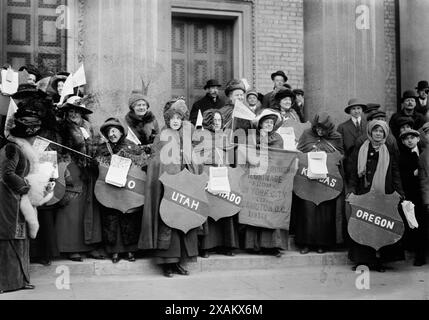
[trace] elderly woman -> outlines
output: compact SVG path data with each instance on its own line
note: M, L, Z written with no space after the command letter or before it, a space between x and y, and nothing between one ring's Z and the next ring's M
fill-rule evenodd
M67 168L68 173L66 177L66 192L64 197L61 202L62 207L57 210L56 226L57 240L59 251L68 254L69 259L73 261L82 261L81 253L89 253L88 256L97 259L104 259L103 255L97 251L95 245L101 242L101 226L98 208L94 206L94 187L98 165L92 158L95 154L94 141L94 133L91 124L84 117L93 113L82 102L82 98L75 96L71 96L61 108L65 115L61 130L63 144L67 147L78 152L64 150L69 159L69 164Z
M9 141L0 151L0 193L2 199L0 203L0 293L24 289L34 289L34 286L30 284L29 263L30 263L29 250L28 226L23 214L20 209L20 203L21 197L29 192L30 186L28 182L25 178L33 167L36 156L36 152L32 145L41 128L41 122L36 112L27 108L26 106L21 105L16 114L14 122L15 126L10 131Z
M137 245L141 227L142 208L136 208L124 214L118 210L106 207L100 204L100 209L102 217L102 224L103 238L107 253L112 254L112 263L118 263L120 259L119 254L126 253L126 259L131 262L135 261L134 253L137 251ZM99 130L106 141L101 143L97 149L97 161L102 162L109 163L113 154L133 160L133 163L141 167L146 165L144 161L146 157L140 148L132 142L126 139L127 135L127 130L117 118L108 118Z
M293 211L295 222L295 241L297 245L301 247L301 254L307 254L312 247L316 249L318 253L323 253L329 248L336 244L338 229L337 223L340 212L337 212L339 198L323 202L317 205L310 201L294 196ZM335 130L335 126L328 114L324 113L315 116L312 124L312 128L306 130L301 137L298 144L297 149L304 153L323 151L327 153L337 153L339 159L343 153L343 145L341 135Z
M386 122L378 120L374 120L369 123L367 127L367 139L362 145L358 145L352 155L352 159L354 164L354 169L351 175L349 192L359 195L366 194L372 189L383 191L387 194L393 194L395 191L404 198L404 192L402 186L399 167L395 153L391 146L386 144L386 139L389 134L389 128ZM383 262L402 260L404 259L404 252L400 243L393 245L387 246L379 250L379 256L378 258L375 249L368 246L361 245L351 240L349 252L349 258L358 265L366 265L371 269L381 272L386 271Z
M216 221L209 217L206 223L204 224L202 236L200 239L200 256L207 259L212 251L229 256L233 256L234 254L233 250L239 248L239 240L237 216L220 219ZM221 145L216 145L216 143L224 143L227 138L223 130L223 116L219 110L215 109L210 109L203 113L203 127L211 132L212 136L211 152L211 156L209 160L206 164L216 166L214 165L222 164L225 159L226 146Z
M131 95L129 99L129 108L130 110L126 116L125 121L128 126L128 130L131 130L133 134L137 137L139 143L143 146L147 146L152 144L156 135L159 133L159 128L158 123L154 115L150 110L150 105L148 101L142 93L134 91Z
M245 225L244 228L244 249L257 253L273 255L277 257L281 257L283 252L279 251L287 249L287 231L279 229L270 229ZM257 129L256 141L257 145L275 149L283 149L283 139L276 131L281 126L283 121L281 115L277 110L271 109L263 109L262 111L256 119L254 124Z
M297 122L301 122L300 117L297 112L293 109L293 105L295 100L295 95L291 90L287 89L283 89L276 93L274 97L275 98L276 106L280 112L282 116L285 121L289 119L290 119Z
M152 150L153 154L153 158L148 167L147 172L147 179L145 193L145 203L143 212L142 231L140 235L139 248L145 250L155 249L156 263L162 266L165 277L172 277L174 273L182 275L189 275L188 271L184 269L181 263L187 260L195 260L198 255L198 246L197 229L194 229L185 234L179 230L168 227L161 218L159 213L161 200L162 201L164 189L159 177L165 172L169 174L177 174L186 168L190 171L195 173L197 169L182 151L178 163L163 160L161 151L164 146L174 144L179 150L183 150L186 137L183 136L184 126L192 127L191 123L187 121L189 117L189 111L184 100L180 100L175 101L171 101L166 104L164 108L164 118L166 126L156 138ZM162 141L161 138L162 133L174 138L169 141Z

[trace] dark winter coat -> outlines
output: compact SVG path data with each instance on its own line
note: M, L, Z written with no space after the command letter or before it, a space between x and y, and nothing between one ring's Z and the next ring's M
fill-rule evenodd
M419 173L418 177L420 190L422 198L421 198L423 203L425 206L429 206L429 148L426 148L422 154L420 155L419 162Z
M412 152L409 148L405 148L401 151L399 164L400 174L402 180L402 184L404 191L406 199L412 201L417 206L421 201L421 192L419 184L419 180L418 175L414 175L415 171L419 169L419 156L416 152ZM421 150L418 151L421 153Z
M125 116L125 122L137 137L143 146L152 144L156 136L159 132L159 126L154 114L150 110L142 117L138 117L132 110Z
M198 111L201 110L201 114L204 114L205 111L212 109L218 109L222 108L225 104L225 100L218 96L215 101L209 94L206 94L203 98L195 102L192 107L189 120L193 125L195 125L197 120L198 115Z
M391 129L393 134L395 137L399 137L399 133L400 129L399 124L398 122L400 118L407 117L408 117L412 118L414 122L413 129L418 131L426 122L425 118L422 114L415 111L414 112L412 116L407 116L402 109L400 112L393 114L389 122L389 125Z

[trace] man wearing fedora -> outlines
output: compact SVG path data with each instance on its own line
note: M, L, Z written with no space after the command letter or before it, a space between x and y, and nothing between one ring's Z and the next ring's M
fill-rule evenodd
M353 165L350 161L351 161L351 155L356 145L356 141L362 136L365 135L367 123L365 119L362 115L366 110L368 105L359 99L354 98L354 99L349 100L347 107L345 109L345 113L350 114L350 119L343 123L339 125L337 131L341 134L343 139L344 157L344 166L346 177L346 183L349 179L349 173L351 172Z
M410 117L414 120L414 125L412 129L418 130L425 124L426 120L424 116L420 113L416 112L416 101L418 97L413 90L408 90L403 93L401 101L402 105L401 104L401 109L398 113L393 114L390 120L389 125L392 131L395 136L399 136L399 132L400 126L399 121L401 117Z
M428 81L424 80L418 82L418 84L416 88L418 96L416 100L416 111L426 116L426 115L429 110L428 97L429 89L429 85Z
M270 108L275 109L275 105L276 103L274 97L277 92L282 89L284 89L284 87L288 80L288 78L284 72L280 70L278 71L273 73L271 76L272 82L273 80L274 87L273 91L270 92L265 95L263 101L262 105L264 109L266 108Z
M206 85L204 86L204 90L206 90L206 95L201 99L195 102L192 108L190 115L190 122L195 126L198 116L199 109L203 115L205 111L212 109L220 109L225 105L225 101L219 96L219 89L221 85L216 79L212 79L207 81Z

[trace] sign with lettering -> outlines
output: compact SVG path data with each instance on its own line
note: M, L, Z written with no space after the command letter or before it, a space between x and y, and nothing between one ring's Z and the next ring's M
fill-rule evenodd
M172 228L180 230L186 233L190 230L199 227L205 223L210 212L205 190L208 180L207 174L195 175L185 169L176 175L170 175L164 172L159 179L162 183L164 187L164 193L159 210L161 218L166 225Z
M349 234L353 240L360 244L372 247L377 250L385 246L394 244L400 240L404 233L404 223L399 213L398 208L400 197L398 193L387 195L373 191L363 195L357 195L351 194L347 200L351 207L351 215L348 224L348 230Z
M245 172L241 167L233 168L228 167L228 177L231 189L231 193L211 194L205 187L206 195L208 200L209 208L209 216L216 221L222 218L229 217L233 216L240 212L242 206L243 200L243 196L241 192L240 182L241 178ZM207 174L210 167L206 166L205 171Z
M307 177L308 171L308 157L307 153L302 153L298 155L299 161L298 170L294 179L294 191L297 196L305 200L310 201L318 205L323 202L337 198L341 193L343 189L343 179L339 170L339 163L342 158L342 156L337 152L327 154L327 162L328 174L326 178L318 180L312 180Z
M268 165L265 170L261 170L261 175L248 169L241 179L241 189L243 196L243 200L242 209L239 214L239 223L244 224L271 229L289 230L292 195L293 181L296 171L296 165L297 153L281 150L268 149Z
M97 199L103 206L115 209L125 213L133 209L140 207L144 205L144 194L146 177L146 173L139 167L133 164L132 164L128 173L125 186L121 188L107 183L105 181L109 168L109 166L105 163L100 163L99 168L99 176L95 186L94 193Z

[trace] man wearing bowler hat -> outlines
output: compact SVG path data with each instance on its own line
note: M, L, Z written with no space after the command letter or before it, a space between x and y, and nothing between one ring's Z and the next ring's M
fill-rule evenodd
M263 108L275 108L275 104L276 104L274 97L277 92L282 89L284 89L284 87L288 80L288 78L284 72L280 70L278 71L273 73L271 76L272 82L273 80L274 87L273 91L270 92L265 95L262 104Z
M429 89L429 85L428 81L424 80L423 81L419 81L417 86L416 88L418 96L416 100L416 112L418 112L426 116L428 111L429 111L428 97Z
M359 99L350 99L344 113L350 114L350 119L343 123L339 125L337 131L342 135L343 139L343 146L345 153L344 161L344 165L346 176L346 180L348 183L349 174L352 170L353 165L350 161L350 157L356 145L357 139L363 135L366 135L366 129L367 123L364 117L362 117L363 112L365 112L367 108L367 104Z
M221 85L217 80L213 79L207 81L206 85L204 86L204 90L206 90L206 95L201 99L195 102L192 108L190 115L190 122L195 126L198 116L199 109L200 110L203 115L204 112L210 109L220 109L225 105L225 101L219 96L219 89Z

